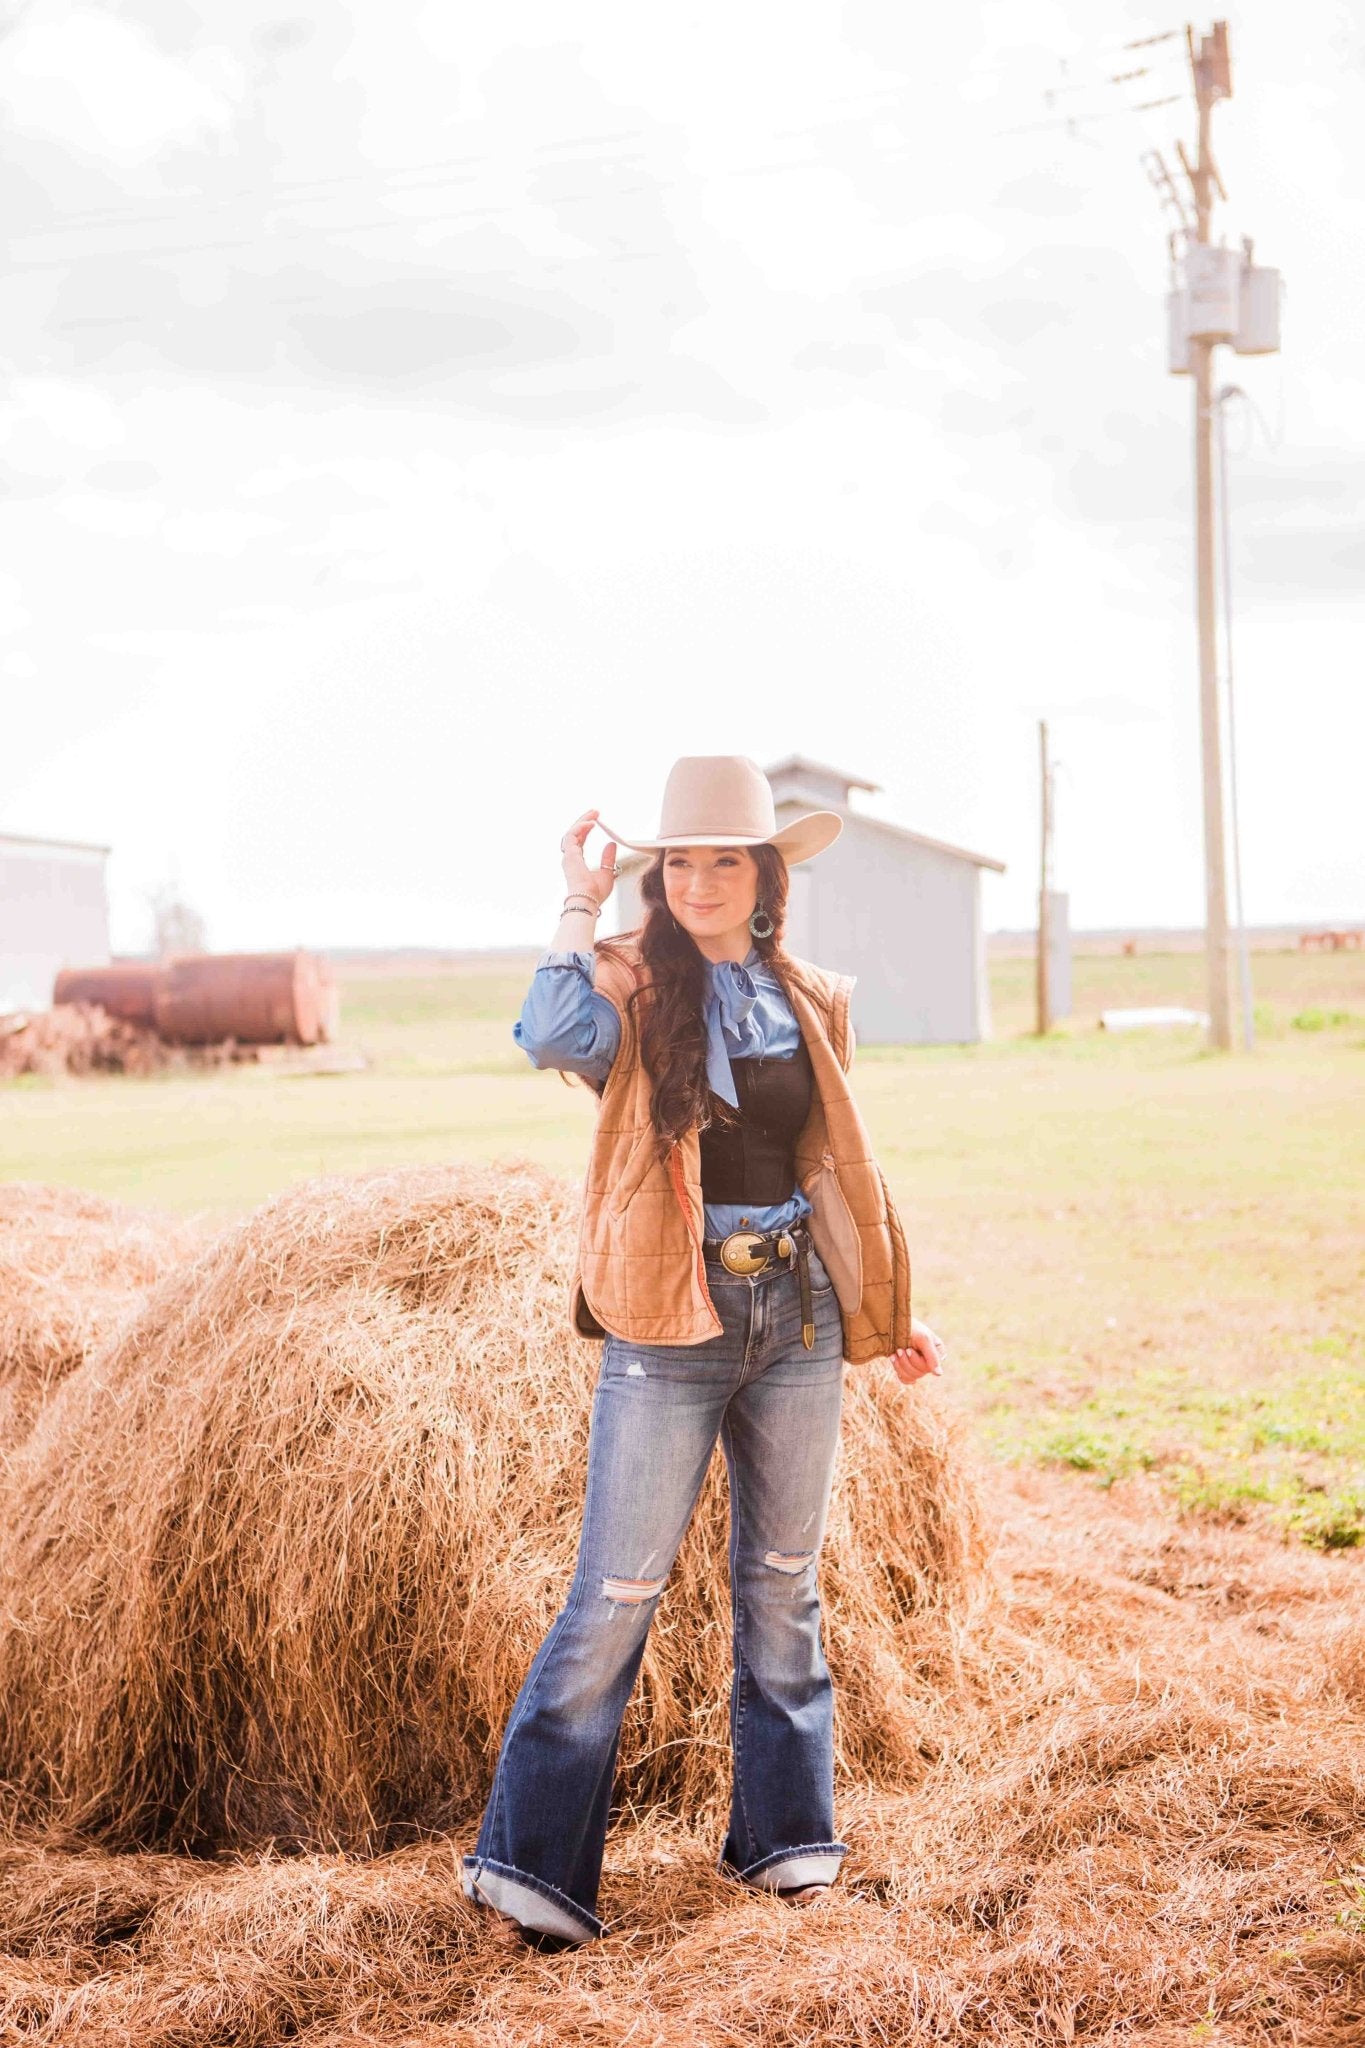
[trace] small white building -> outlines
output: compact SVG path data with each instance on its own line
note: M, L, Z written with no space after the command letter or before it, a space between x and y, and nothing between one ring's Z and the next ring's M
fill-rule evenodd
M0 1013L49 1007L56 973L64 967L104 965L109 963L109 918L105 868L109 847L0 834Z
M990 1036L990 1009L980 881L982 870L1004 873L1004 862L908 830L850 807L853 790L877 792L880 785L796 755L767 768L779 825L813 808L838 811L844 827L833 847L791 869L786 944L792 954L857 977L851 1010L858 1041L864 1044L972 1043ZM652 856L622 852L616 892L619 931L631 930L641 921L637 876Z

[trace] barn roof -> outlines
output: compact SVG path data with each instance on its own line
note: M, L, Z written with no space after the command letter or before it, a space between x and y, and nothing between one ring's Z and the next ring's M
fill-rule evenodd
M797 789L785 789L777 802L777 811L788 805L805 805L834 812L845 820L901 841L906 841L960 858L977 866L1004 873L1007 864L992 857L925 835L831 800L816 793Z
M843 783L849 788L861 789L871 793L880 793L882 786L876 783L825 763L816 762L809 757L793 754L770 766L764 771L770 783L788 776L799 777L801 770L811 771Z
M838 803L819 793L793 788L784 790L776 802L779 815L784 807L793 806L834 812L846 821L901 842L907 842L937 851L999 873L1006 872L1006 863L994 858L908 829ZM625 872L644 865L652 856L633 851L617 861L618 871ZM875 788L873 784L861 784L862 788Z
M108 854L112 851L110 845L0 832L0 846L20 846L30 848L42 848L57 852L72 852Z

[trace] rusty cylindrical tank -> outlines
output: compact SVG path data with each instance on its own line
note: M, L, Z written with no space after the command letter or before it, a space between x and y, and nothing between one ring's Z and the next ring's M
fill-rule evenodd
M96 1004L112 1017L131 1023L152 1026L155 1021L157 990L161 970L158 962L123 961L100 967L63 969L56 976L53 995L53 1006L78 1003Z
M336 1043L340 1020L340 997L330 963L320 959L318 963L320 974L319 1042L326 1044Z
M331 978L327 965L314 954L297 951L273 954L213 954L177 956L162 964L155 1016L157 1031L166 1042L193 1045L216 1043L228 1039L250 1044L318 1044L331 1020L329 1013Z

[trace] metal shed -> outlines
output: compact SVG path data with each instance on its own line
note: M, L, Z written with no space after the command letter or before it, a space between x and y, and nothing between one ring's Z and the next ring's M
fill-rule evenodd
M49 1007L56 973L65 966L105 965L109 960L109 917L105 870L108 846L0 834L0 1012Z
M835 809L845 821L838 841L815 859L792 868L786 942L790 951L822 966L857 976L851 1011L858 1040L865 1044L974 1043L990 1036L990 1008L980 881L982 870L1004 873L1004 862L918 833L851 808L852 791L878 792L879 784L794 754L766 769L780 824L809 809ZM618 930L630 930L640 922L638 875L650 857L623 851L613 902L618 904Z

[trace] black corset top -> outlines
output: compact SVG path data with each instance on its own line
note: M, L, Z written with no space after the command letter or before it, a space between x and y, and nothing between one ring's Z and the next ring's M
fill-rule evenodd
M766 1206L785 1202L793 1193L796 1182L795 1151L797 1139L809 1115L813 1086L809 1053L803 1040L792 1057L735 1058L731 1063L738 1100L737 1110L712 1095L714 1120L700 1133L702 1194L705 1203Z

